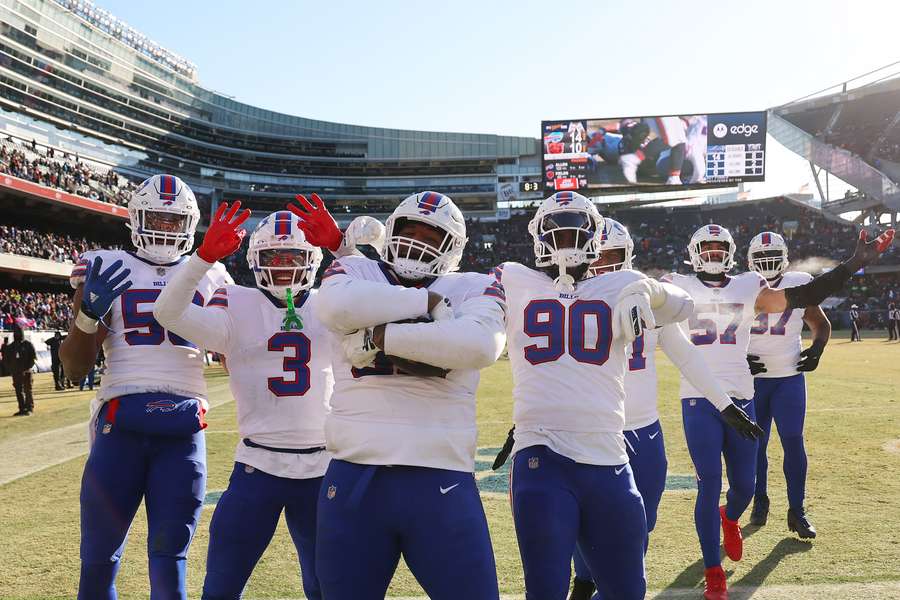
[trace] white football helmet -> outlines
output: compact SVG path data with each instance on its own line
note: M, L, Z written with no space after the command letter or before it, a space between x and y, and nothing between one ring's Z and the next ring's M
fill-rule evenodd
M528 226L534 242L535 266L540 267L558 266L560 270L558 282L568 278L565 269L593 263L599 256L601 235L605 221L594 204L588 198L571 191L558 192L543 200ZM568 242L572 245L561 245L557 237L563 232L572 232L575 236ZM571 285L574 280L565 282Z
M313 286L316 274L323 258L322 250L306 241L305 235L299 226L300 217L289 211L277 211L262 219L250 236L247 253L247 260L256 280L257 287L264 289L280 299L284 298L286 290L290 289L294 295ZM282 254L286 251L293 251L294 259L286 264L273 264L268 254ZM289 271L290 278L285 277Z
M196 199L191 189L178 177L163 174L153 176L145 180L132 195L127 207L129 215L132 242L140 254L151 260L161 263L171 262L190 251L194 241L194 234L200 218L200 214Z
M730 270L734 265L735 243L731 234L726 228L715 224L709 224L700 228L692 235L688 248L690 262L695 272L704 272L710 274L724 273ZM701 244L705 242L719 242L727 244L727 250L714 250L702 253L707 255L717 253L722 255L721 261L714 261L704 260L701 255Z
M458 269L467 239L465 221L462 213L449 197L443 194L431 191L424 191L409 196L401 202L385 222L385 243L380 253L382 260L393 268L397 275L404 279L415 280L440 276ZM437 248L411 237L399 235L399 231L408 220L424 223L444 232L444 238Z
M756 235L750 242L748 253L748 265L750 270L758 272L767 280L772 280L782 275L786 270L789 263L787 245L783 237L776 233L767 231Z
M632 264L634 249L634 243L627 229L619 222L610 218L603 218L604 227L601 235L600 248L600 252L601 258L604 251L609 250L624 249L624 257L622 262L607 264L602 266L594 264L589 268L589 275L595 276L604 272L625 269L632 269Z

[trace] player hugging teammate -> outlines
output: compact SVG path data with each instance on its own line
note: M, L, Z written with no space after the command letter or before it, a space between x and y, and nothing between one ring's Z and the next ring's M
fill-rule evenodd
M514 384L511 499L528 600L565 600L574 552L582 586L572 594L638 600L646 595L644 556L665 482L666 460L657 407L654 350L658 343L682 372L683 425L699 481L695 518L706 569L706 599L728 598L719 555L719 526L724 530L726 554L737 561L743 551L738 519L756 493L754 520L766 518L765 449L754 441L775 419L785 448L790 528L806 538L816 534L803 509L805 469L802 434L805 393L800 372L815 369L827 339L827 324L816 305L889 246L893 230L868 243L863 232L852 259L815 279L788 272L784 240L766 231L750 247L751 272L730 277L736 247L727 229L707 224L693 235L688 250L695 275L669 275L659 283L630 268L634 243L622 225L601 216L591 201L571 191L545 198L529 225L536 267L504 262L487 275L457 272L466 242L465 218L449 197L432 191L406 197L383 226L364 216L342 233L317 195L263 218L249 238L248 259L257 287L234 286L218 261L240 248L249 211L221 204L197 252L188 259L199 214L192 192L175 176L148 178L128 204L135 251L87 252L72 273L77 315L60 353L68 374L84 374L103 344L110 368L92 409L92 445L82 481L81 599L116 599L115 578L129 526L142 499L147 503L151 598L185 598L186 556L204 498L206 391L198 343L227 357L240 437L230 482L213 515L203 598L239 598L283 511L299 556L304 590L309 599L383 599L401 556L432 600L499 600L491 538L474 476L476 441L475 394L481 369L493 364L508 341ZM324 246L338 257L326 270L319 290L312 289ZM813 345L800 352L798 309L814 331ZM723 454L730 475L727 503L719 508ZM379 248L379 259L365 258L353 249L362 242Z

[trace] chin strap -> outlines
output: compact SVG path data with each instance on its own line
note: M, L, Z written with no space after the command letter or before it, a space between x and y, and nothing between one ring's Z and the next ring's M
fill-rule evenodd
M285 292L286 311L281 328L284 331L295 330L303 330L303 325L302 320L296 312L293 300L293 295L291 290L289 287Z

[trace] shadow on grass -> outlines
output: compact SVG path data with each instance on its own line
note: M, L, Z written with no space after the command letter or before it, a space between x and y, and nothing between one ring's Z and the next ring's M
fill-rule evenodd
M745 600L752 597L756 590L775 569L782 559L789 555L807 551L813 547L811 543L791 537L786 537L777 543L765 558L760 561L746 574L738 580L729 580L729 588L738 588L729 593L730 600ZM682 597L685 589L703 589L705 581L705 568L701 558L690 565L676 577L674 581L661 592L656 600L663 600L668 597ZM743 538L746 540L758 531L759 527L748 525L742 529Z

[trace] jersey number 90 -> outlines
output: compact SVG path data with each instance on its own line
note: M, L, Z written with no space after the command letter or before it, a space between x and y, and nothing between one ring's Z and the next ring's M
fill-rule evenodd
M566 352L578 362L602 365L608 360L613 336L612 327L612 311L605 301L576 301L567 308L557 300L532 300L524 309L524 333L531 338L545 338L542 344L535 343L524 348L524 356L531 364L535 365L558 360ZM587 319L596 319L596 340L589 344L585 332Z

